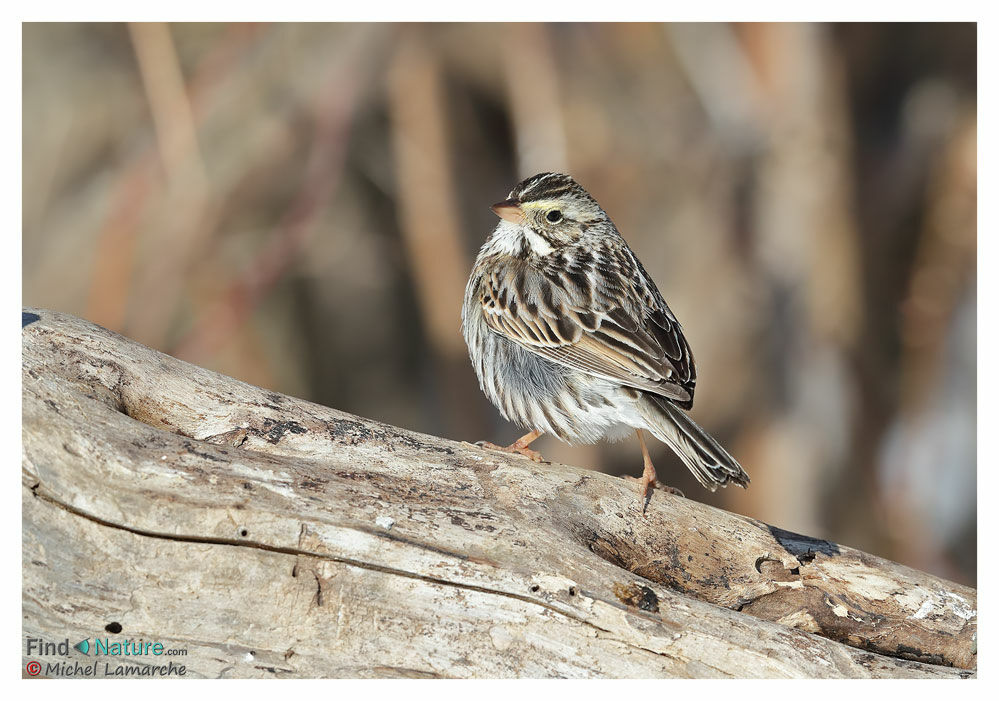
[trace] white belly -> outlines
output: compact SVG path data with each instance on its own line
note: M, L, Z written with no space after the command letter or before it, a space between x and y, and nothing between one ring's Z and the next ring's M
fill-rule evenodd
M619 439L645 423L634 407L635 399L615 383L590 376L548 360L527 350L489 330L477 309L470 310L463 329L469 348L476 346L480 349L472 353L473 365L483 392L507 419L528 430L537 430L553 435L569 443L590 443L603 439Z

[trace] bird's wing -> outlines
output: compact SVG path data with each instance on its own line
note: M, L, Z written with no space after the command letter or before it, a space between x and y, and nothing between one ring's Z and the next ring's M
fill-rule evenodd
M540 269L514 257L492 263L484 273L477 292L486 323L494 331L529 350L568 367L672 399L682 406L689 406L693 397L695 371L691 351L674 316L632 252L625 247L594 252L578 251L569 256L564 252Z

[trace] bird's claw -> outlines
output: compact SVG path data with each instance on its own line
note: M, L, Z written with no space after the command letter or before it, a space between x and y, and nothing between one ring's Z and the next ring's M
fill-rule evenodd
M513 454L518 454L528 458L535 462L541 463L545 462L542 456L539 452L524 446L519 446L515 443L509 446L502 446L486 441L477 441L475 445L485 448Z
M668 493L685 498L684 494L681 490L662 483L654 479L649 479L644 476L642 477L623 476L626 480L639 482L640 490L640 502L642 505L642 512L645 513L650 502L654 489L660 489Z

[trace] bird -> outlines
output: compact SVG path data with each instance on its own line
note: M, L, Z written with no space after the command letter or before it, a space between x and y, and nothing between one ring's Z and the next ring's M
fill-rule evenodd
M707 490L734 483L747 488L751 479L732 455L686 413L693 405L696 376L694 357L681 327L651 277L599 203L569 175L545 171L519 182L504 200L490 207L500 220L479 251L464 292L461 329L482 391L504 417L529 432L507 447L480 441L481 446L519 454L541 463L542 455L528 446L545 433L572 445L624 438L635 430L643 452L643 473L639 481L642 512L646 510L658 479L643 434L644 429L671 448Z

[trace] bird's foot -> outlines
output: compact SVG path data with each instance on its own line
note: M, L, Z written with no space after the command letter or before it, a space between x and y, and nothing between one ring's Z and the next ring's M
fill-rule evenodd
M684 493L677 488L658 482L652 487L660 489L670 494L684 498L686 498Z
M641 489L640 494L642 506L642 513L644 514L651 499L653 489L657 486L656 472L650 456L641 430L636 428L636 433L642 449L644 467L642 476L640 480ZM679 496L684 497L683 493L677 489L663 484L661 488L670 493Z
M475 445L485 448L524 456L535 462L541 463L546 462L539 452L529 448L525 445L518 445L519 441L507 446L502 446L486 441L477 441Z
M645 513L648 505L650 503L652 495L654 489L659 489L673 495L685 498L684 493L678 489L657 481L654 476L650 479L648 475L644 475L640 477L624 476L624 479L639 483L640 491L640 502L642 506L642 512Z

